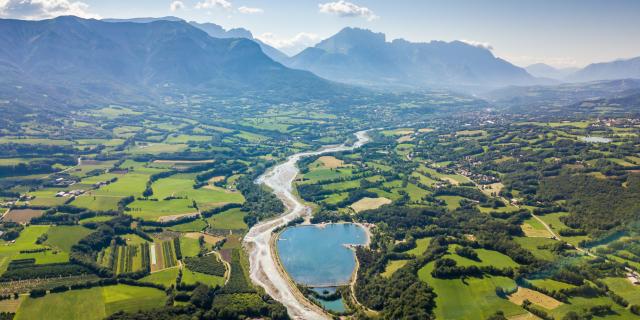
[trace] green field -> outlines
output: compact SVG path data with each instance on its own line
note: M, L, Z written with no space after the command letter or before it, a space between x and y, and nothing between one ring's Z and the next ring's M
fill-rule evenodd
M162 217L197 213L197 209L192 207L193 204L191 200L187 199L174 199L170 200L159 201L141 200L136 200L127 207L131 209L128 213L134 217L143 219L144 220L157 220Z
M72 246L74 245L83 238L92 232L92 230L85 228L81 226L52 226L47 232L48 237L45 243L50 246L58 248L66 252L70 252Z
M210 136L206 136L188 135L180 134L182 135L170 135L165 141L165 143L172 144L180 144L192 142L198 142L211 141L211 137Z
M545 260L549 261L553 261L557 256L548 249L541 249L537 247L545 245L552 245L558 241L549 238L529 237L516 237L513 239L525 249L529 250L536 258Z
M246 215L246 212L242 212L240 208L234 208L215 215L207 219L209 223L213 229L234 230L244 230L249 229L243 219Z
M477 254L479 261L472 260L455 254L455 249L460 246L456 245L449 245L449 255L446 256L456 261L458 266L494 266L498 268L504 268L509 267L513 268L518 267L518 264L509 257L499 252L491 250L483 249L473 249Z
M453 211L459 208L460 206L460 201L466 198L459 196L438 196L437 199L440 199L446 202L447 209L451 211Z
M549 290L554 291L558 291L562 289L567 289L576 287L573 285L558 281L551 279L530 279L532 280L527 280L536 286Z
M197 256L200 251L200 249L199 240L181 236L179 239L181 252L183 257L186 257Z
M88 289L76 290L60 293L49 294L41 298L27 298L22 304L16 315L15 319L19 320L42 319L58 320L77 319L101 319L120 310L132 312L160 307L164 305L165 299L165 293L156 289L122 285L99 287Z
M171 286L172 284L175 285L176 279L178 275L179 268L175 267L176 268L170 268L155 272L141 279L141 281L145 282L149 282L163 285L167 287Z
M69 258L68 252L57 250L52 250L34 253L19 253L23 250L29 250L42 248L46 248L46 246L35 244L36 240L42 235L48 232L51 226L45 226L33 225L25 228L13 244L8 244L0 240L0 271L4 272L7 266L11 260L32 258L36 259L36 264L41 264L67 262Z
M224 285L224 277L215 276L196 272L194 272L186 268L183 268L182 282L187 285L194 284L198 282L211 286L215 287L216 286L220 286Z
M178 174L167 178L156 181L153 185L154 198L163 199L170 196L177 197L183 197L197 202L200 209L203 210L229 203L241 203L245 200L239 192L231 192L221 188L213 187L205 187L198 189L193 189L195 175L191 174Z
M73 142L68 140L43 139L39 138L22 138L0 137L0 144L6 144L10 143L17 144L50 145L54 146L73 145Z
M168 228L170 230L178 232L198 232L203 230L206 228L207 224L204 220L200 219L198 219L187 223L179 224Z
M434 290L437 295L435 314L438 319L485 319L494 314L498 310L502 310L506 316L512 316L526 313L522 308L508 301L497 296L495 292L496 287L511 288L516 286L515 282L511 279L504 277L495 277L487 276L481 279L477 278L468 278L464 280L458 279L438 279L431 276L434 265L432 261L418 271L418 275L421 280L427 282Z
M304 174L305 183L312 182L312 183L324 180L330 180L338 178L349 177L353 175L353 170L348 168L331 169L323 168L319 168L310 171L310 172Z
M559 212L557 213L553 213L540 216L541 219L552 229L557 233L563 229L569 229L560 219L560 218L569 214L565 212ZM586 236L580 236L564 237L563 235L562 240L574 245L578 245L579 241L590 239Z
M624 278L606 278L602 280L608 286L610 290L626 299L630 304L635 304L640 305L640 288L631 284L629 280Z
M416 247L412 249L407 251L406 253L415 255L416 256L420 256L425 252L428 247L431 240L431 238L422 238L420 239L416 239Z
M594 317L594 319L633 319L638 319L638 316L634 316L631 312L614 303L610 298L606 297L591 298L575 297L569 299L570 303L564 304L548 313L558 319L562 319L563 316L570 311L579 312L585 309L588 309L596 305L611 305L613 313L609 314L605 317Z
M82 208L84 208L95 211L114 211L118 209L118 202L124 197L114 196L95 196L86 194L78 197L71 203L71 205Z
M386 278L390 278L396 271L404 266L409 260L390 260L387 264L385 268L385 270L381 275Z

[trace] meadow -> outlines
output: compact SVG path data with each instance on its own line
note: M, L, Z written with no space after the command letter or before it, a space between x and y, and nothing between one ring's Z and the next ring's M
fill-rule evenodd
M75 290L62 293L49 294L41 298L27 298L21 305L14 319L49 319L53 320L80 319L102 319L118 311L125 311L132 312L160 307L164 305L165 299L165 293L156 289L122 285L114 285L116 286L97 287L89 289Z

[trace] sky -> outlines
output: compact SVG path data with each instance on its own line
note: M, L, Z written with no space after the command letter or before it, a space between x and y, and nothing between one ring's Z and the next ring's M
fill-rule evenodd
M0 0L0 18L43 19L63 15L76 15L89 18L121 18L175 16L191 21L212 22L227 28L243 27L249 30L258 38L292 55L348 26L359 27L385 33L388 40L400 38L416 42L461 40L491 48L494 54L520 66L542 62L558 67L581 67L594 62L603 62L640 56L640 1L634 0L376 0L107 0Z

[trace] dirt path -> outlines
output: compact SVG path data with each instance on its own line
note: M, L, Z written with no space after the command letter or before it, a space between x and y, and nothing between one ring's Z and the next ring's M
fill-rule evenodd
M301 158L328 153L350 150L357 148L368 142L369 138L366 131L356 132L357 142L350 146L343 145L323 148L317 151L301 153L293 155L284 162L274 167L257 179L256 183L263 184L272 189L273 193L284 202L286 210L283 214L275 218L261 222L252 227L244 238L244 245L248 252L250 265L250 277L255 284L263 287L268 294L286 307L291 318L296 319L331 319L327 313L306 299L302 295L279 265L275 252L272 246L272 234L275 229L282 226L299 217L308 217L312 211L310 207L305 205L294 194L292 184L299 171L296 165Z

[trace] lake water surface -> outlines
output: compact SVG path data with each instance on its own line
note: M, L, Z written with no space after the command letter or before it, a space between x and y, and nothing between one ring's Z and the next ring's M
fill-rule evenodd
M355 267L355 253L344 245L348 244L361 245L368 243L367 234L363 228L355 224L328 224L320 227L312 225L298 226L286 229L280 236L277 243L278 252L284 268L294 281L311 287L332 286L348 284Z

